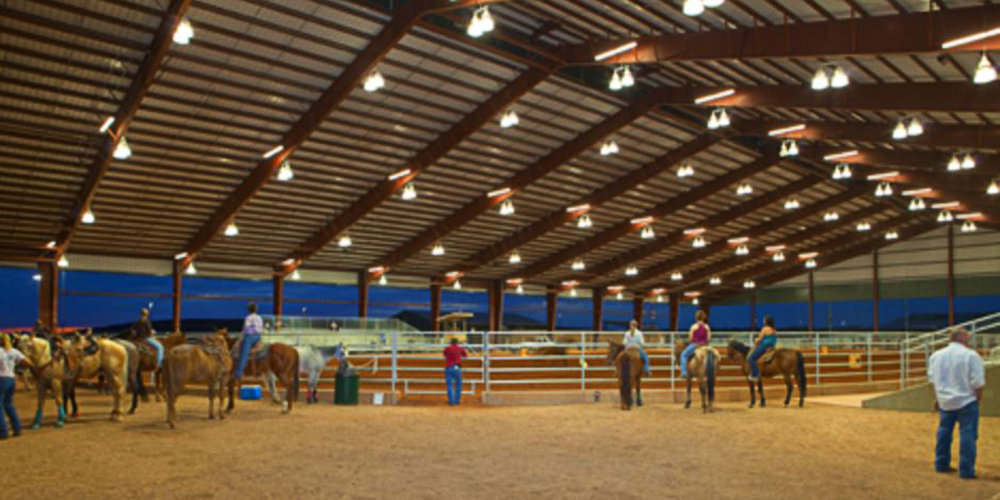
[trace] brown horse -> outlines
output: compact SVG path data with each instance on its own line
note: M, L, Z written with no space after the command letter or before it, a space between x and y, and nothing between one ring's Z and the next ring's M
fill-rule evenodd
M132 331L126 336L136 347L138 351L138 358L137 379L138 393L133 395L133 410L136 405L136 395L141 396L144 402L149 401L142 373L152 373L152 384L154 388L155 401L160 402L164 395L162 367L157 364L157 357L155 348L147 342L135 339ZM163 346L164 356L172 347L186 343L187 339L186 335L180 331L165 336L153 338Z
M188 382L208 384L209 419L215 419L214 408L216 393L219 400L219 419L225 419L222 409L224 398L224 388L228 383L233 363L228 351L224 331L207 336L199 345L183 344L173 347L166 353L163 364L163 375L166 388L167 410L167 420L171 428L175 428L177 423L176 402Z
M623 345L613 341L608 341L609 347L606 360L607 364L614 364L617 378L619 382L620 398L620 406L622 410L631 410L633 402L632 393L633 387L636 395L635 403L637 407L642 407L641 386L641 381L643 370L643 361L637 348L626 349Z
M774 349L772 356L766 356L759 361L762 377L757 381L760 394L761 407L766 406L763 378L776 376L780 373L784 378L787 390L784 405L788 408L793 390L792 377L794 376L798 386L799 396L799 406L803 408L807 387L807 382L803 356L799 350L784 348ZM750 371L749 356L750 347L736 340L731 340L729 344L728 357L733 359L741 365L744 376L747 377L751 398L750 408L754 408L756 401L754 384L749 378Z
M720 357L718 352L710 346L702 346L697 348L688 361L688 375L686 379L686 396L685 409L690 408L691 400L692 376L697 377L702 403L702 408L704 413L714 412L715 387ZM681 353L688 345L687 341L677 340L675 344L675 353ZM675 355L679 360L679 354Z
M273 343L268 346L268 353L262 362L256 360L258 349L264 346L257 346L251 351L243 375L248 376L260 377L266 379L269 374L273 374L286 389L282 405L282 413L287 413L291 411L293 403L297 401L299 386L299 353L294 347L283 343ZM235 408L234 397L238 380L231 376L228 382L228 391L229 399L226 412L230 413ZM238 340L222 330L221 333L226 341L230 352L237 352ZM236 356L234 356L233 371L236 367Z

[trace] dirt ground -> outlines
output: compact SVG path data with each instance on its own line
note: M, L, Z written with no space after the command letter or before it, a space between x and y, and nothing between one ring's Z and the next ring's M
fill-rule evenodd
M979 481L961 481L953 474L934 474L931 465L935 416L816 405L801 409L772 408L751 410L731 403L710 416L675 405L655 405L625 413L610 404L542 407L337 407L330 404L297 407L292 414L283 417L275 406L263 403L242 403L230 420L208 421L206 399L194 396L181 397L179 429L171 431L165 422L164 404L148 403L121 425L107 422L110 399L89 394L82 398L83 417L61 429L54 428L51 403L43 429L0 443L0 488L5 499L69 498L74 499L368 499L477 498L516 499L843 499L847 498L1000 500L1000 418L985 418L981 421ZM16 399L24 421L33 414L34 397L19 391Z

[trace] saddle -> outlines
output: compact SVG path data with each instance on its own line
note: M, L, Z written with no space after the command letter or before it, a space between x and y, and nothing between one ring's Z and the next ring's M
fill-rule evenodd
M139 341L133 342L140 356L151 357L155 359L157 355L156 349L146 340Z
M758 365L762 367L774 361L776 353L776 348L769 348L765 352L758 361Z
M220 365L223 365L225 352L221 346L210 344L201 343L198 346L204 353L214 358L218 361Z
M269 353L270 343L267 343L260 341L252 348L248 356L248 361L262 361L267 358ZM243 338L234 343L233 347L230 352L230 356L236 361L239 357Z

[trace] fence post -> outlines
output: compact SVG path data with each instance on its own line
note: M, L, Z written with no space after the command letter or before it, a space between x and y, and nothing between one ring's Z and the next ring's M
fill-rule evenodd
M900 367L900 389L905 389L906 385L905 380L905 358L906 344L908 340L908 332L904 338L905 340L900 345L900 361L899 359Z
M490 389L490 340L489 340L491 333L487 331L482 338L482 359L481 361L483 373L484 387L484 394L488 396Z
M580 358L581 382L581 391L585 393L586 391L586 373L587 369L585 352L586 348L586 335L583 331L580 334Z
M814 338L815 360L816 366L815 370L816 386L822 386L821 372L821 368L820 339L818 331L814 331Z
M873 368L872 363L873 359L872 350L873 333L869 333L867 340L867 344L866 348L867 352L867 379L869 383L873 381Z
M675 332L671 330L670 335L670 342L669 346L671 354L670 386L672 393L675 389L675 373L677 364L676 349L675 336ZM671 401L673 397L673 394L671 394Z
M396 388L398 377L398 336L399 332L393 330L392 335L391 356L392 354L392 378L391 387L392 395L391 397L394 402Z

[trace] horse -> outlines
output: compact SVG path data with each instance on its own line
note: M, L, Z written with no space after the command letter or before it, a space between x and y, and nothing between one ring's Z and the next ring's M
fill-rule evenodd
M75 414L77 409L75 401L75 386L80 380L92 378L101 374L110 383L114 404L111 416L112 422L119 422L123 421L122 403L127 387L134 381L133 358L126 347L116 341L105 339L94 339L89 329L86 335L77 335L68 347L70 355L78 360L79 366L65 388L68 399L72 400Z
M643 406L641 394L641 381L643 370L642 358L637 348L627 348L623 345L613 341L608 341L609 347L606 360L607 364L614 364L617 378L619 382L620 398L620 409L629 411L633 404L632 391L634 386L636 397L635 403L638 408Z
M760 396L760 407L766 406L763 378L776 376L780 373L784 378L787 391L784 406L788 408L793 390L792 376L794 376L798 386L799 398L799 407L803 407L807 389L807 381L803 355L799 350L786 348L778 348L769 356L765 356L760 361L761 377L757 380ZM747 380L750 392L751 400L749 407L753 408L756 403L754 384L749 378L750 371L749 356L750 347L736 340L731 340L729 344L728 357L739 363Z
M141 396L144 403L149 400L143 377L143 373L150 373L154 390L155 401L159 402L164 398L163 391L162 367L157 364L157 357L155 348L150 343L135 339L134 331L130 329L119 335L119 339L124 339L134 344L138 352L138 362L136 378L138 394L133 393L133 411L136 405L136 395ZM181 332L177 332L154 339L162 345L164 354L174 346L186 343L187 339L185 334Z
M37 408L31 429L40 429L42 418L46 391L51 389L57 410L57 418L56 427L64 427L66 417L63 402L63 384L72 378L76 360L70 358L62 347L62 340L56 341L57 349L53 353L47 340L26 335L22 335L18 340L17 345L18 350L33 363L32 372L36 382L37 400Z
M698 379L699 391L701 396L703 413L714 412L715 387L720 357L719 353L713 348L709 346L701 346L696 349L693 355L689 358L686 382L686 395L685 410L691 407L692 374ZM675 344L675 353L680 353L687 347L687 341L677 340Z
M293 404L298 398L300 360L298 351L292 346L282 343L273 343L265 346L262 341L260 346L256 346L251 351L244 371L244 375L266 378L267 373L273 374L286 388L284 400L282 402L282 413L290 412ZM225 329L220 329L219 332L226 342L234 361L232 369L235 370L239 349L238 339L229 336ZM228 381L228 392L229 400L225 413L231 413L235 407L234 397L238 380L234 377L230 377ZM262 362L256 362L260 350L266 348L267 352Z
M317 387L319 382L320 375L330 360L338 357L336 353L327 355L322 349L310 345L294 347L299 357L299 373L307 373L307 404L319 403ZM277 404L282 404L278 396L275 384L277 377L272 373L268 372L265 376L266 383L273 402Z
M172 347L165 355L162 370L166 390L167 412L167 420L172 430L177 426L176 401L190 382L207 384L209 403L209 419L215 419L214 405L217 393L219 401L219 420L226 418L222 409L224 398L224 387L228 384L233 362L228 352L227 342L223 334L217 332L206 337L198 345L183 344Z

